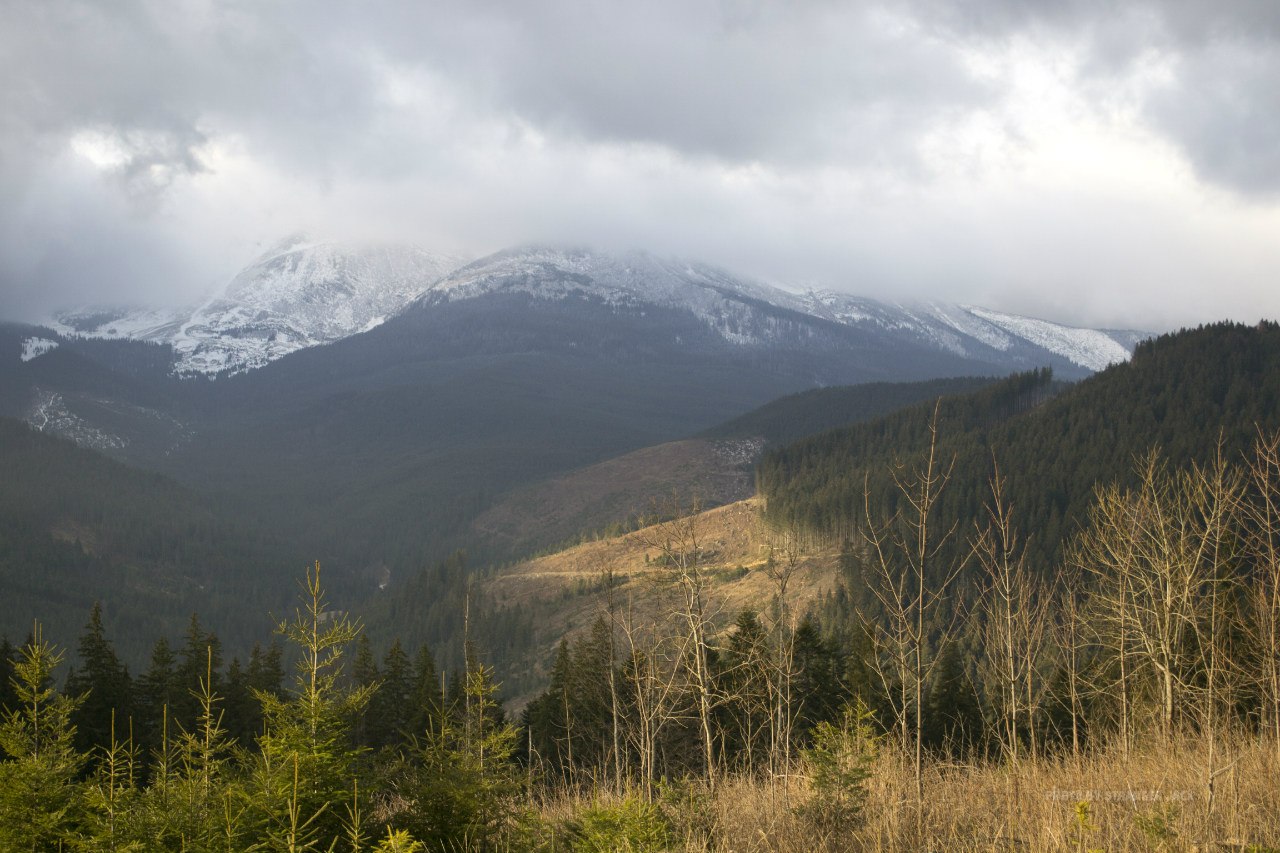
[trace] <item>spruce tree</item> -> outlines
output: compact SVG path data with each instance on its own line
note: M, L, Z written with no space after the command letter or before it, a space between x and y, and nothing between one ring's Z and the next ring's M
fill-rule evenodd
M148 755L161 747L165 719L176 705L179 692L176 671L176 659L167 640L162 637L154 644L148 668L137 682L134 699L134 729L137 742L144 755Z
M971 679L964 669L961 655L957 643L949 643L938 656L934 679L925 702L925 742L931 749L948 753L954 756L966 756L982 746L985 729L981 703Z
M361 634L356 642L356 650L351 669L351 682L354 689L378 690L381 680L379 670L367 634ZM352 743L356 748L367 749L373 747L371 731L376 700L372 700L369 704L360 710L352 722L351 733Z
M176 689L170 710L170 717L185 729L190 731L196 724L200 711L198 697L203 689L208 659L212 656L212 682L208 687L216 694L221 694L221 642L213 632L204 632L197 614L193 612L183 646L179 653L175 674Z
M414 661L413 676L414 684L411 705L412 714L406 730L412 737L421 737L428 731L438 729L444 706L444 699L439 671L429 646L423 644L419 648Z
M126 667L122 664L106 636L102 621L101 602L95 602L78 645L80 668L68 676L67 694L84 697L71 718L77 732L76 746L78 750L96 756L97 752L112 747L113 719L116 726L126 726L132 714L131 683Z
M16 706L17 697L12 681L14 674L14 663L17 656L17 651L6 637L0 637L0 716Z
M397 638L383 657L380 684L370 703L370 745L376 749L387 748L404 742L410 734L414 716L415 685L413 667L400 642Z
M237 656L228 666L224 681L223 716L223 725L233 743L249 747L260 732L260 719L259 704L251 691L248 677Z
M308 571L303 588L303 606L276 628L299 652L294 681L283 698L264 691L256 694L262 705L265 724L251 778L252 820L259 842L273 849L299 850L326 849L343 834L342 817L346 803L350 803L355 763L360 751L350 747L350 722L367 706L373 690L345 688L342 678L342 662L347 646L357 639L362 629L345 614L331 610L320 582L320 566L317 562L313 571Z
M256 691L271 694L278 697L284 694L284 671L282 663L282 650L278 643L273 642L265 651L256 642L250 656L247 674L250 686Z
M75 748L75 729L71 718L81 700L55 691L52 674L65 655L44 641L38 624L14 664L13 687L16 703L0 723L0 753L6 760L0 762L0 827L4 828L2 851L56 850L68 843L78 816L77 780L86 756Z
M394 787L414 806L391 817L391 828L407 831L431 849L493 849L507 823L513 818L521 785L512 760L520 732L505 720L495 697L497 690L491 669L472 661L463 677L463 694L455 715L446 713L438 730L429 732L418 744L414 755L402 758L391 770Z

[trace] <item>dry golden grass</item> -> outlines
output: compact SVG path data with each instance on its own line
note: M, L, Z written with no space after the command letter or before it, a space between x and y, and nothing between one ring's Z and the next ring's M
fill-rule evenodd
M786 783L743 777L725 779L714 794L692 793L665 803L679 836L675 850L720 853L835 851L887 853L1024 851L1028 853L1175 851L1280 851L1280 751L1270 744L1245 741L1218 745L1216 790L1211 812L1207 795L1207 745L1201 740L1182 740L1158 749L1144 749L1126 758L1115 751L1008 765L989 763L971 765L936 762L928 765L919 831L911 763L894 750L883 750L871 779L864 823L857 829L825 835L795 810L810 794L802 775ZM563 793L545 802L542 815L550 822L561 822L589 803L586 799ZM591 802L609 801L609 796L597 794Z
M578 633L607 611L601 573L611 568L616 578L615 601L618 607L628 609L637 624L664 620L670 613L681 595L655 561L660 551L646 545L656 534L649 528L621 536L589 542L557 553L515 564L484 582L483 592L497 604L536 609L538 617L526 667L545 672L561 638ZM759 500L751 499L708 510L697 517L704 570L711 578L709 602L712 621L722 628L728 626L743 608L761 609L771 599L772 587L764 569L769 552L770 533L760 518ZM794 611L803 612L819 596L835 588L838 556L833 548L808 554L799 566L788 588ZM513 697L512 708L530 697Z

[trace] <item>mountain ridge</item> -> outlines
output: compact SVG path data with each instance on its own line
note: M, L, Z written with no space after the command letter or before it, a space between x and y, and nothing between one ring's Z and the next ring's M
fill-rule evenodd
M174 373L189 375L233 374L255 369L297 351L361 334L403 313L498 293L519 293L550 301L588 295L620 310L654 305L689 312L728 343L746 347L804 347L806 340L852 332L871 345L910 344L990 366L996 373L1048 364L1079 377L1126 359L1145 333L1132 330L1085 329L982 307L933 301L885 301L827 290L795 292L694 260L662 257L643 250L608 252L546 244L511 247L469 262L402 244L343 244L298 234L267 249L200 306L183 310L96 308L60 312L46 325L63 336L139 339L171 344L175 351Z

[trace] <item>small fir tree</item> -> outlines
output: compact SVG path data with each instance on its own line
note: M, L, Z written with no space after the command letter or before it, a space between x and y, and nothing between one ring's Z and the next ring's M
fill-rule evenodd
M7 759L0 763L0 827L5 827L1 850L24 851L57 849L68 841L78 814L77 778L87 758L75 748L75 729L71 717L83 699L58 693L53 684L52 674L65 656L44 640L38 624L15 662L12 684L16 703L0 723L0 751Z

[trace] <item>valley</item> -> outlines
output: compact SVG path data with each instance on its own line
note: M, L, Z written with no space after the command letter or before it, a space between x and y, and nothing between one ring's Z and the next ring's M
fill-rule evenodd
M1224 323L1150 338L1060 327L983 309L893 307L831 296L785 295L691 264L541 247L500 253L403 291L375 324L353 308L335 331L306 334L267 311L209 301L197 326L79 313L79 329L0 325L1 378L0 635L19 638L33 618L64 637L91 615L75 651L97 703L78 713L85 749L103 749L102 713L135 714L151 751L168 694L184 731L200 724L199 702L225 703L222 736L262 747L254 727L293 706L284 667L307 659L307 636L361 642L334 695L368 698L345 737L393 775L410 730L496 725L505 768L525 767L571 795L584 777L627 776L639 802L657 802L666 777L760 797L844 725L844 744L896 743L875 771L884 784L924 787L924 763L911 764L909 747L934 760L1000 760L1022 750L1107 757L1132 726L1174 732L1176 715L1199 713L1206 658L1180 657L1176 700L1160 711L1157 658L1132 675L1114 668L1148 653L1092 626L1088 650L1069 645L1067 615L1109 606L1104 535L1140 535L1145 514L1103 526L1128 501L1168 502L1192 528L1218 510L1188 504L1236 489L1220 515L1245 550L1218 568L1240 634L1263 638L1271 593L1265 545L1275 528L1255 501L1272 489L1267 441L1280 410L1280 330ZM373 267L337 262L334 247L290 244L282 257L261 258L229 291L264 302L273 282L295 299L309 269L336 276ZM1017 584L1026 614L1020 638L997 632L998 583ZM1223 651L1258 687L1226 686L1243 706L1267 700L1265 660ZM1185 631L1217 631L1195 617L1216 582L1205 579L1186 604ZM1261 786L1251 741L1228 747ZM1009 684L997 652L1029 655ZM460 761L471 743L462 737L436 744ZM298 566L310 566L303 603L297 611ZM1005 701L1003 690L1031 690L1029 700ZM817 821L785 809L771 820ZM664 827L693 817L668 808ZM1269 705L1238 724L1259 727Z

